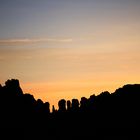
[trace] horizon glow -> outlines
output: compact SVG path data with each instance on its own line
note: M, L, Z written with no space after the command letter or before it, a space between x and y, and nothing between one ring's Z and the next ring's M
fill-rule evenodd
M69 1L65 0L39 0L41 1L33 0L1 0L0 9L0 63L1 67L0 72L0 83L4 83L8 79L14 78L19 80L24 93L28 93L33 94L36 99L40 98L45 102L46 100L57 107L57 101L63 98L66 99L78 98L79 99L84 96L88 98L92 94L98 94L104 91L114 92L115 89L126 84L140 83L140 54L140 35L139 31L140 27L140 19L139 15L140 11L140 1L134 0L133 1L127 0L73 0Z

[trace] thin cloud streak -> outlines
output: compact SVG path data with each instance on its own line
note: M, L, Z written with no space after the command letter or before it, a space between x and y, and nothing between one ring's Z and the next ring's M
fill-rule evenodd
M22 39L0 39L0 45L10 45L21 44L25 44L40 43L69 43L73 41L71 38L63 38L65 39L61 38L32 38L34 39L22 38L24 39L20 38Z

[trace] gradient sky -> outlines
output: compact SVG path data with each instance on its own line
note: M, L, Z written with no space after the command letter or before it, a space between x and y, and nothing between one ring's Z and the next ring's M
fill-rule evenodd
M62 98L68 99L77 98L79 99L83 96L88 97L92 94L98 94L105 90L112 92L117 88L125 84L132 83L140 83L140 14L140 0L0 0L0 83L4 84L5 81L10 78L15 78L19 79L24 92L33 94L36 99L40 98L44 101L48 101L57 107L58 100Z

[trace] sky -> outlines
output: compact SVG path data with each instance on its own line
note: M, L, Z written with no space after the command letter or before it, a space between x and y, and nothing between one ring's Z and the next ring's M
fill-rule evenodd
M89 98L93 94L98 94L104 91L114 92L116 88L120 87L126 84L140 83L140 33L140 1L138 0L60 0L0 0L0 83L3 84L8 79L14 78L19 80L24 93L28 93L33 94L36 99L41 98L44 102L49 101L51 105L55 105L57 108L57 103L61 98L68 99L85 97Z

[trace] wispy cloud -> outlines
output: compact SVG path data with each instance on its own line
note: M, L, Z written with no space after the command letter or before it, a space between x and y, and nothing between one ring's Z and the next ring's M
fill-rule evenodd
M24 38L21 38L17 39L0 39L0 45L9 45L24 44L22 45L26 44L39 43L68 43L74 41L70 38L30 38L32 39Z

